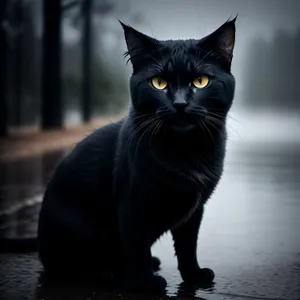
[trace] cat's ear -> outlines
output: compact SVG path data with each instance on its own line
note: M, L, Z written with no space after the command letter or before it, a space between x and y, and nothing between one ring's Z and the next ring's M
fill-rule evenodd
M213 52L223 59L226 63L230 64L232 60L234 47L235 43L235 34L236 30L235 23L237 16L233 20L227 21L221 26L211 34L204 38L201 43L201 46L207 48L208 50Z
M126 25L119 20L120 23L123 28L128 51L125 53L125 57L129 56L131 61L134 67L141 59L143 59L151 57L152 53L157 50L160 46L160 42L155 39L144 34L138 31L130 26Z

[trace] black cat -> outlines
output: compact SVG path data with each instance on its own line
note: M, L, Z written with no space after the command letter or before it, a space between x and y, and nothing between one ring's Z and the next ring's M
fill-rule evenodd
M78 143L74 149L59 163L47 187L39 218L38 237L40 258L48 274L56 276L68 276L83 277L92 275L103 280L120 280L132 291L158 291L166 289L166 279L154 274L160 264L159 260L151 256L151 246L164 232L171 231L178 260L178 268L184 282L192 285L213 282L214 272L206 268L200 268L197 259L197 238L205 204L217 185L222 174L226 143L226 116L232 104L235 86L235 80L230 70L235 39L235 19L225 23L213 33L199 40L177 40L159 41L145 35L122 23L128 49L128 55L134 69L130 81L130 88L132 101L128 115L120 121L98 129Z

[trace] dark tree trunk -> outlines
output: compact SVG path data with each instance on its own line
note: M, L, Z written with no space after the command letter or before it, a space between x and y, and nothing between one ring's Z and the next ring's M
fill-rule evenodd
M91 91L91 87L90 83L91 79L91 55L92 57L91 48L92 50L91 43L91 18L92 0L84 0L82 5L83 21L83 26L82 45L83 49L82 50L82 72L83 72L82 76L83 80L82 85L83 83L82 90L82 117L84 122L87 122L91 120L92 110Z
M42 128L45 129L60 128L63 124L63 110L61 92L61 14L61 0L44 0L44 6L43 10L44 14L44 25L43 48L43 60L42 91Z
M7 126L7 118L8 120L7 113L7 79L6 81L7 75L7 50L6 33L3 27L4 16L6 4L7 4L7 0L1 0L0 3L0 136L6 136L8 131Z
M22 61L23 51L23 39L24 35L23 12L23 1L19 0L16 5L17 30L18 32L16 37L15 50L15 65L14 63L15 68L14 89L15 91L14 96L15 94L16 116L15 125L20 126L22 125L22 86L23 60Z

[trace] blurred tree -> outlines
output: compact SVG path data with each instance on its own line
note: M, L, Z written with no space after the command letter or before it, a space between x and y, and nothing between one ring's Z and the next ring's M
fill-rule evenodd
M295 37L293 40L293 46L294 52L292 66L293 64L293 74L294 78L293 89L293 95L296 103L297 103L299 109L300 107L299 95L300 81L300 26L299 26L296 32Z
M300 90L300 25L296 31L295 38L293 38L293 42L292 46L294 50L293 53L293 61L291 62L292 66L292 74L294 81L293 79L292 88L292 96L294 99L295 103L300 110L299 88Z
M13 7L15 16L14 20L16 23L16 28L19 29L15 37L15 48L14 46L15 54L15 65L14 63L15 71L14 73L15 77L14 84L15 104L16 120L15 118L16 125L21 125L22 123L22 74L23 64L24 60L22 59L23 53L23 36L24 38L23 29L23 0L15 1L15 5Z
M18 126L36 124L38 112L36 105L37 101L35 93L35 72L37 60L35 58L36 53L35 20L35 8L36 0L8 0L6 8L6 19L4 23L7 39L7 66L6 71L7 109L7 121L9 126Z
M91 9L90 20L91 23L87 23L85 8L78 11L74 10L69 10L64 12L65 18L69 18L74 29L84 31L87 27L91 29L88 43L86 40L87 35L83 34L80 45L83 50L81 54L77 44L64 44L64 59L65 71L63 79L64 81L64 89L68 95L68 107L75 106L69 101L73 101L78 97L73 93L76 89L82 96L81 106L86 113L83 119L88 120L93 116L97 116L109 112L116 112L124 109L128 93L128 87L124 65L118 65L117 60L114 56L119 54L111 51L108 53L104 49L108 41L114 40L118 43L117 47L121 47L123 40L122 31L117 19L124 16L124 18L129 19L136 23L140 23L144 18L132 8L127 0L120 1L114 0L94 0L89 4ZM81 58L82 69L86 71L80 75L74 65L74 61L78 62ZM81 88L74 88L75 82L81 83ZM86 77L87 70L91 71ZM81 4L88 3L82 0ZM72 92L68 92L72 88Z
M269 62L269 76L271 79L271 85L269 88L269 101L273 106L278 107L284 107L288 108L290 106L292 107L296 104L294 100L292 84L295 80L293 76L293 68L294 52L293 41L294 37L288 34L283 30L279 30L274 37L270 45Z
M258 36L249 46L248 65L246 69L246 82L245 95L246 105L257 108L271 108L296 109L300 109L300 103L298 98L300 82L300 31L300 27L295 35L288 33L283 30L278 30L271 42L267 42Z
M83 46L82 53L82 118L85 123L91 120L92 114L91 88L90 82L91 78L92 48L92 44L91 38L92 34L91 32L92 28L91 24L92 20L92 16L93 0L84 0L82 3L83 25L82 40L82 48Z
M31 125L35 124L38 111L37 111L34 87L34 76L35 62L34 58L36 53L35 42L34 17L34 1L30 1L18 0L16 3L16 16L18 19L19 24L17 28L19 28L19 32L16 34L14 47L16 52L16 56L15 65L16 69L15 74L16 78L14 86L16 90L15 98L16 112L15 124L19 126L26 125Z
M61 127L63 123L62 103L61 94L61 77L60 79L61 71L61 0L44 0L43 4L43 22L44 26L43 45L43 61L42 102L42 129L51 129L57 127Z
M2 0L0 3L0 136L6 136L8 131L7 124L7 86L6 78L7 47L7 40L5 28L4 23L5 25L5 14L6 10L7 0Z
M70 103L81 102L83 120L87 121L92 117L113 110L122 110L127 99L128 91L127 82L124 71L126 66L121 66L115 58L118 54L107 49L107 39L117 42L113 50L117 50L123 41L119 36L122 32L117 21L119 17L139 22L144 19L129 4L128 0L42 0L0 0L0 79L0 132L7 132L7 125L19 126L37 124L40 120L43 130L61 126L63 122L64 102ZM61 18L69 18L82 37L78 44L69 44L61 45ZM67 70L61 70L61 52L65 53L63 59ZM69 9L76 6L82 8L76 11ZM8 17L4 20L4 11ZM75 65L81 66L78 70ZM61 87L64 92L61 96Z
M265 40L259 37L252 41L248 48L249 54L247 57L246 68L245 86L246 104L250 106L259 106L262 98L266 98L266 88L269 84L268 79L268 62L267 64L268 56L266 50L268 46Z

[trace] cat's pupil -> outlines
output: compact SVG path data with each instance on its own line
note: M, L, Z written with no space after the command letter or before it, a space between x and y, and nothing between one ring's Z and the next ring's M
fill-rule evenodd
M162 82L161 79L158 79L158 85L160 86Z
M202 77L198 78L199 83L201 84L202 82L202 78L200 78Z

